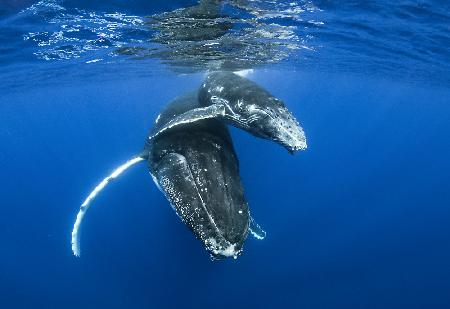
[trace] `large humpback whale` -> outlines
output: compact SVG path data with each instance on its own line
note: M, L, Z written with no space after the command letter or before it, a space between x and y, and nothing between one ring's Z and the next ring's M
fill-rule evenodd
M241 250L250 227L254 232L259 233L257 228L251 228L252 222L239 175L238 159L234 150L231 138L225 125L217 119L204 119L206 120L191 123L187 125L173 128L148 141L143 155L147 157L148 166L155 182L169 201L173 208L182 220L202 242L210 253L215 257L236 256ZM159 115L158 120L153 132L157 131L159 126L165 124L178 115L199 107L197 92L180 97L174 101Z
M258 239L264 238L265 233L251 217L240 180L238 161L229 133L224 123L228 123L245 130L257 136L272 140L284 146L291 152L306 148L305 138L302 129L283 103L254 83L231 73L219 73L208 76L199 91L189 93L174 100L158 117L141 153L116 169L113 173L106 177L89 195L80 207L72 234L72 249L75 255L80 255L79 236L79 228L92 200L109 182L130 167L139 162L146 160L153 179L178 215L214 257L236 257L240 252L249 231Z

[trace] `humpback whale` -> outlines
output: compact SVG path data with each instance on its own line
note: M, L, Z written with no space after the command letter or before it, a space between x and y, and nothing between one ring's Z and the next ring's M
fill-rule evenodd
M283 146L291 153L307 148L306 138L303 130L293 115L285 106L283 102L255 83L232 72L216 72L208 75L199 91L198 97L200 105L198 108L194 108L174 117L164 125L160 125L156 131L149 138L150 140L166 130L192 122L215 118L242 129L258 137L274 141Z
M226 123L239 127L257 136L278 142L291 152L307 148L303 131L291 113L285 108L283 103L255 84L232 73L208 75L199 91L191 92L172 101L158 117L141 153L128 161L100 182L81 205L72 232L72 250L76 256L80 256L79 230L85 214L96 195L111 181L132 166L142 161L146 161L153 180L166 197L177 214L203 244L214 258L229 257L236 257L241 253L244 242L249 232L258 239L265 238L265 231L252 219L245 197L239 174L239 164ZM253 90L255 98L250 95Z
M236 256L241 252L243 244L247 236L251 221L248 205L245 199L239 173L238 161L231 138L225 125L217 119L204 119L206 120L190 123L182 127L175 127L148 141L145 150L149 169L157 185L164 194L178 215L215 258L222 257ZM178 98L171 103L158 118L158 124L163 125L178 115L199 107L197 93L193 92Z

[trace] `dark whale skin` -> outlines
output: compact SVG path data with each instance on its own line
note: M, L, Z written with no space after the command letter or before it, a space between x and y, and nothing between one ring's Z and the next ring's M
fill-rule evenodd
M199 91L199 102L202 107L209 106L213 104L220 103L226 106L228 118L227 123L243 129L257 137L274 141L286 148L291 153L306 149L306 139L303 130L294 116L286 107L282 101L254 82L231 72L214 72L207 75Z
M172 128L147 141L144 151L147 157L148 166L154 180L165 195L178 215L214 257L236 257L241 251L249 230L250 215L240 178L238 160L227 128L221 121L214 119L206 119ZM192 109L199 107L197 93L191 93L176 99L166 107L159 117L150 135L176 116Z

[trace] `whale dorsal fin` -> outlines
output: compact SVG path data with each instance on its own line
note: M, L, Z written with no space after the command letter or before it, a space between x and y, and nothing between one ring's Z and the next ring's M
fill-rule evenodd
M266 237L266 233L260 225L254 220L252 216L250 216L250 222L249 229L251 233L256 239L261 240L265 238Z
M161 134L166 131L175 127L180 126L202 120L207 119L217 118L221 118L226 116L226 108L224 104L219 103L204 107L195 108L177 116L168 122L156 132L152 134L148 137L149 140L153 139Z

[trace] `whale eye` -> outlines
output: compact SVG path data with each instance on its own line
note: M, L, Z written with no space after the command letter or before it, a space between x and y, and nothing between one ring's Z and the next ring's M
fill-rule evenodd
M244 109L244 103L242 99L239 99L236 104L236 107L237 111L243 111Z

